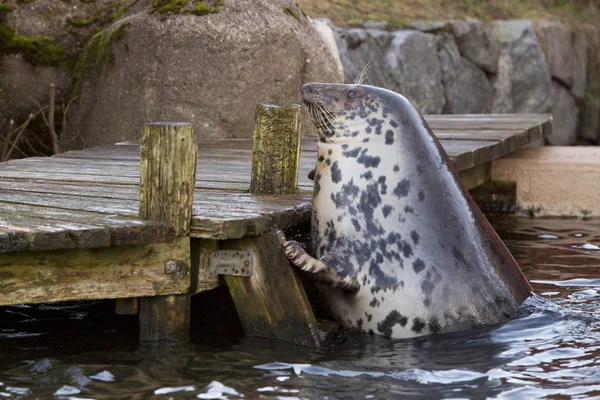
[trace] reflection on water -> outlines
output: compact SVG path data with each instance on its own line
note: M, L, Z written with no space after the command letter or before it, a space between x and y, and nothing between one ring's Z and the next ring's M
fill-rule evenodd
M471 398L595 398L600 394L600 221L552 220L517 220L504 218L493 222L531 282L537 294L523 305L517 318L502 325L473 331L424 337L408 340L394 340L344 333L333 347L311 350L280 342L258 339L235 339L208 346L204 340L189 344L137 346L135 338L135 318L116 317L103 302L54 306L0 308L0 398L104 399L109 398L200 399L268 399Z

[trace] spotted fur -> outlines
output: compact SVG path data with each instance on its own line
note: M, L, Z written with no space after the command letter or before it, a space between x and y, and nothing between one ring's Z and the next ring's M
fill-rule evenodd
M322 291L332 312L340 322L366 332L399 338L463 329L501 322L514 315L517 307L531 292L531 288L508 251L461 187L446 155L420 114L409 101L400 95L384 89L363 85L307 84L301 88L301 99L314 120L318 109L328 113L328 117L315 119L320 137L316 166L310 254L288 256L294 264L319 276ZM286 253L293 248L301 252L297 243L285 243Z

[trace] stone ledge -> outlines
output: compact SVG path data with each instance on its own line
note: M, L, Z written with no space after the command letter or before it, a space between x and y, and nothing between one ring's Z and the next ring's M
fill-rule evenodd
M492 161L492 181L517 182L517 206L535 216L570 217L583 217L600 216L600 147L562 147L554 146L550 147L529 148L521 149L503 158Z

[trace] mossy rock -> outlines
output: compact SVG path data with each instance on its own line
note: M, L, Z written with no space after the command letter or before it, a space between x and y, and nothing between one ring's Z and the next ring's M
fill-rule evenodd
M129 26L129 22L121 22L113 25L95 34L86 44L79 57L79 60L74 70L73 75L75 80L73 93L77 95L84 80L96 82L106 67L110 67L114 65L115 57L112 46L125 35Z
M0 24L0 55L16 53L22 53L24 59L34 65L63 66L67 66L70 59L66 54L64 48L61 47L53 37L47 36L28 36L20 35L14 27L7 24Z
M152 0L151 3L153 12L161 14L169 13L178 14L184 13L198 15L214 14L219 12L219 8L224 4L222 0L207 1L191 0Z

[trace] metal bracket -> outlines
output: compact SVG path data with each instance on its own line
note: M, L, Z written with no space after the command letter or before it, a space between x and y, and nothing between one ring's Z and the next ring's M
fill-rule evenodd
M228 250L218 250L210 253L209 262L209 278L212 278L218 275L243 276L251 276L253 271L253 255L252 251Z

